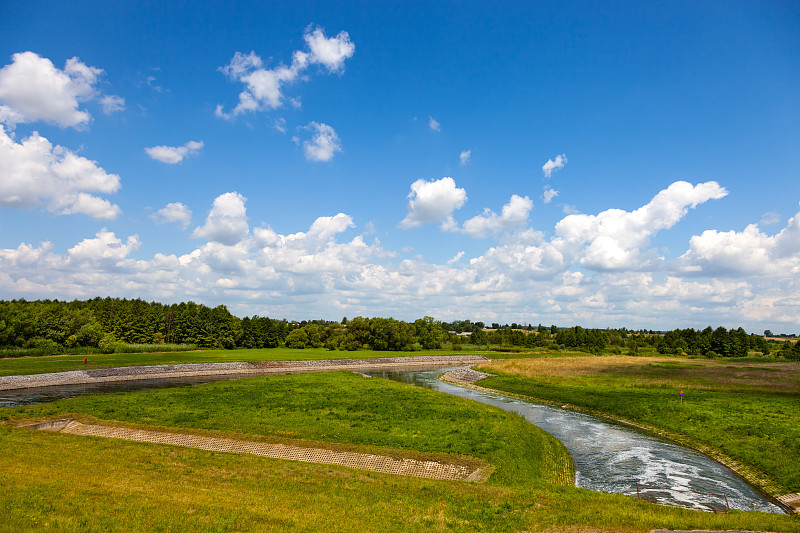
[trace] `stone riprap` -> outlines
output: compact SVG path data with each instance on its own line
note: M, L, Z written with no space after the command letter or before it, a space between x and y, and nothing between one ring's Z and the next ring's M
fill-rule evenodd
M313 463L345 466L352 468L392 474L434 479L471 481L478 482L485 481L491 473L492 467L488 465L481 467L446 462L421 460L345 451L221 438L207 436L92 424L84 424L72 419L64 419L27 426L27 428L86 436L114 438L132 441L162 444L187 447L213 451L250 454L273 458Z
M460 368L447 372L440 377L444 381L459 384L466 384L471 385L482 379L494 375L467 368Z
M92 369L52 373L0 377L0 390L7 390L40 387L151 379L221 375L263 375L280 373L395 368L431 365L445 365L476 364L488 361L483 356L465 355L463 356L423 356L304 361L270 361L251 363L242 362L181 364L121 367L101 369Z

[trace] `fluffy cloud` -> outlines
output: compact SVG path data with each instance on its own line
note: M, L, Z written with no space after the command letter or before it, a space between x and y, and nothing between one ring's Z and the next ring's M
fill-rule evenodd
M555 244L567 254L578 257L582 266L597 270L617 270L641 268L646 262L656 259L651 255L642 255L652 236L658 231L672 227L692 208L703 202L724 197L728 192L714 181L694 185L680 180L662 190L646 205L632 212L612 208L595 215L569 215L557 223Z
M229 192L219 196L214 200L212 208L204 225L196 228L191 235L194 238L200 238L227 245L235 244L248 236L249 230L245 206L246 198L237 192Z
M99 219L114 220L121 212L118 206L90 193L112 194L120 188L120 176L108 173L95 162L77 155L61 146L54 146L45 138L36 133L16 144L0 125L0 205L31 208L42 205L51 212L58 214L71 214L80 213Z
M461 166L464 166L468 164L470 160L471 156L471 150L465 150L460 153L459 158Z
M312 139L304 141L303 145L305 156L308 160L325 162L329 161L334 157L335 153L342 151L340 140L334 129L330 126L323 123L311 122L306 128L314 131Z
M468 220L463 225L463 231L472 237L481 238L489 234L495 234L505 230L521 228L527 223L528 216L533 206L532 201L527 197L521 197L517 195L513 195L508 204L504 205L502 209L501 216L486 208L483 213Z
M550 178L553 172L559 170L564 167L567 162L566 154L560 154L562 155L557 155L555 159L550 159L543 165L542 169L543 173L546 178Z
M167 146L157 146L145 148L145 152L153 159L168 164L175 164L179 163L186 157L197 153L203 148L204 144L202 141L189 141L183 145L175 147Z
M188 227L191 221L192 211L186 206L179 202L166 204L166 206L150 215L152 219L156 221L157 224L178 223L184 230Z
M86 262L97 262L116 263L126 258L129 254L140 246L140 242L137 235L129 236L124 244L113 232L103 229L96 234L95 238L85 239L68 250L68 255L71 260L81 263Z
M773 236L763 233L756 224L748 225L742 232L730 231L706 230L700 235L691 237L689 250L677 260L677 268L685 274L708 276L774 276L782 274L800 275L800 212L788 221L787 227Z
M216 107L216 116L231 119L246 112L275 109L283 105L283 86L299 79L309 66L317 64L323 66L331 73L342 72L346 60L353 56L355 48L347 32L343 31L334 37L326 37L322 29L316 27L313 31L309 30L303 35L309 51L295 51L292 56L292 61L289 66L281 65L271 69L263 68L263 60L252 51L248 54L236 52L231 62L220 70L231 79L245 84L245 90L240 93L239 102L232 112L226 113L221 105Z
M434 131L441 131L440 123L435 119L431 116L430 115L428 124L430 129Z
M451 213L462 206L467 198L465 190L456 187L455 181L448 176L438 180L427 181L421 178L411 185L411 192L408 196L408 214L400 223L400 227L405 228L416 227L429 222L442 222L442 230L454 230L456 226Z
M355 49L355 45L350 41L349 34L344 31L340 32L336 37L327 38L321 28L317 28L313 31L304 33L304 38L311 53L307 57L308 64L319 64L325 66L331 73L340 72L344 69L344 61L353 56Z
M63 70L56 68L51 61L32 52L23 52L12 55L12 63L0 69L0 121L5 122L9 128L14 128L15 124L41 120L64 127L77 127L87 124L91 118L88 112L79 108L81 103L95 98L99 94L95 86L103 70L88 66L75 57L67 61ZM109 96L102 103L104 109L115 110L125 103L120 97Z
M308 233L309 237L322 241L329 241L335 235L341 233L350 228L355 227L351 217L343 213L339 213L332 217L320 217L316 219L309 229Z

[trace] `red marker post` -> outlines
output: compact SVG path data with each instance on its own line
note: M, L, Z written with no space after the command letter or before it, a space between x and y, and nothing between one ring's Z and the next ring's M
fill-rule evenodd
M684 394L684 392L682 391L680 391L680 397L681 405L682 407L682 402Z

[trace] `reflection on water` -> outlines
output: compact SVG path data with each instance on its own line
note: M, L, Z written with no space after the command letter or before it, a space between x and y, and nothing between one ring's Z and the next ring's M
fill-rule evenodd
M528 421L552 434L562 442L574 458L577 486L598 491L637 496L637 484L661 487L668 490L638 487L643 499L708 510L725 508L725 495L731 508L781 513L780 508L766 500L733 471L697 452L644 434L628 427L615 425L592 416L528 402L496 394L450 385L437 379L442 370L404 372L388 371L368 372L368 374L428 388L485 403L522 415ZM694 493L715 493L712 495L702 495Z
M8 407L46 403L61 399L92 394L101 394L165 388L245 378L255 376L251 374L229 374L227 375L188 377L158 379L150 379L70 385L62 385L0 391L0 407Z

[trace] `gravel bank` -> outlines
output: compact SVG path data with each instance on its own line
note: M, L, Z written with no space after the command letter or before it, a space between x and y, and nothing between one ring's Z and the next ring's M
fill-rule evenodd
M218 375L244 374L265 375L277 373L391 368L436 365L476 364L488 361L483 356L424 356L354 359L306 361L270 361L251 363L242 362L220 363L182 364L109 368L28 375L0 377L0 390L6 390L65 385L85 384L143 379L150 379Z
M472 385L480 380L493 375L468 368L460 368L448 372L442 375L440 379L443 381L454 383L460 385Z

